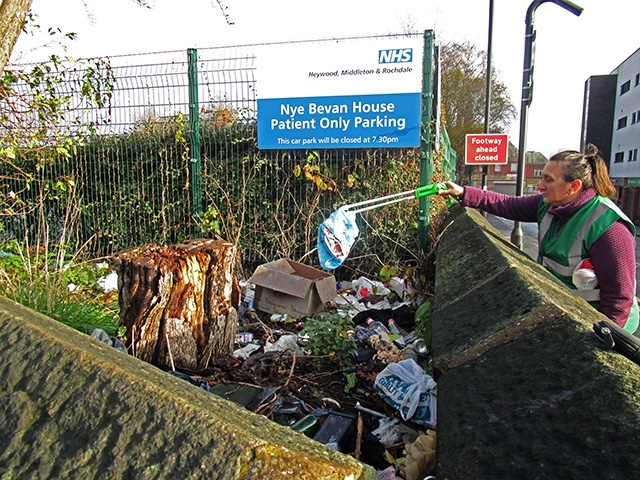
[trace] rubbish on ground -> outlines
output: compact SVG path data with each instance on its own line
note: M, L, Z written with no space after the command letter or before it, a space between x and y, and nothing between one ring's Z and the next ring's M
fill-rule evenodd
M383 413L375 411L371 409L362 406L360 402L356 402L355 408L358 410L369 414L380 418L387 418L387 415Z
M377 335L369 338L370 344L376 351L375 357L384 363L387 364L398 362L406 358L401 350L391 342L388 336L384 335Z
M379 335L383 335L381 334L387 335L390 333L387 327L382 324L382 323L378 321L374 321L370 316L368 319L367 317L366 323L369 329L372 330Z
M389 281L389 285L391 288L402 301L409 301L413 295L414 291L405 279L402 279L398 277L392 277Z
M288 335L283 335L274 343L266 342L264 349L265 352L274 351L284 351L287 349L292 349L296 355L303 355L304 353L303 349L297 344L298 336L294 334L286 334Z
M362 347L358 347L351 352L351 359L354 364L364 363L372 360L376 354L376 350L373 348Z
M306 415L295 423L290 427L292 430L300 432L309 437L313 437L317 432L319 428L318 417L312 413Z
M367 318L371 318L384 324L388 324L388 319L393 318L397 326L404 331L408 332L414 329L416 324L416 318L415 313L409 310L407 303L401 303L393 308L372 308L361 311L352 318L355 325L364 324Z
M198 387L208 392L210 391L210 386L204 379L200 378L193 377L178 371L170 370L166 372L176 377L187 381L193 385Z
M287 314L297 318L305 316L310 316L323 310L325 304L336 297L337 293L335 277L332 275L304 264L287 259L281 259L258 266L249 281L255 285L254 302L254 308L267 313L280 315Z
M402 477L398 477L396 474L396 470L394 466L390 466L383 470L381 470L376 472L376 480L402 480Z
M233 355L238 358L245 359L249 358L250 355L261 348L261 346L257 344L253 343L249 343L243 347L234 351Z
M435 426L436 383L421 368L430 353L420 337L416 334L416 321L426 322L431 309L429 304L417 316L415 298L407 299L410 282L409 278L385 283L363 277L334 284L335 295L317 311L309 315L296 314L288 310L264 311L264 294L292 296L279 291L280 286L274 278L284 275L285 282L298 275L287 270L292 268L289 260L281 260L275 269L272 262L257 268L251 280L245 283L239 321L243 331L237 333L235 357L238 363L220 384L211 388L217 393L223 382L230 382L221 395L226 399L234 390L231 385L256 384L261 396L248 390L242 400L251 402L250 410L301 433L334 449L354 456L394 480L403 478L396 465L402 461L403 449L418 439L418 425ZM336 323L333 318L337 315L346 320L327 342L341 340L335 336L342 332L342 339L351 341L342 362L336 362L337 355L328 348L327 353L310 351L311 323L320 332ZM411 361L413 378L397 374L394 369L406 370L406 361ZM316 362L333 361L329 369L318 371ZM391 398L379 387L383 384L392 390ZM262 274L266 280L266 287L260 285Z
M421 432L416 440L409 445L405 445L405 457L398 462L398 469L400 474L407 480L422 480L435 473L436 469L436 432L430 429L425 432Z
M427 355L429 352L428 348L423 339L419 338L419 339L414 340L411 345L414 350L415 350L417 354L422 355Z
M391 317L388 321L388 329L391 334L401 335L401 333L394 319Z
M249 332L238 332L240 333L236 333L236 340L235 338L236 343L243 344L247 344L252 342L254 337L253 333Z
M313 438L317 441L331 448L342 452L351 450L345 446L344 441L349 433L354 427L355 416L339 412L331 412Z
M372 432L381 442L385 447L389 447L400 442L404 442L405 444L409 444L413 442L418 438L419 432L413 428L410 427L396 418L392 419L387 417L380 420L378 428L372 431Z
M371 280L363 276L352 282L352 288L355 292L356 296L359 300L373 295L386 296L392 292L382 282L375 280Z
M128 352L124 344L119 340L116 337L110 336L102 329L97 328L92 331L91 336L92 337L106 344L115 348L123 353L128 354Z
M400 412L402 419L411 421L422 425L434 426L436 422L436 414L437 386L435 381L411 358L394 363L390 363L376 378L375 383L376 391L384 400Z
M114 292L118 291L118 277L117 272L113 271L97 280L97 284L104 293Z

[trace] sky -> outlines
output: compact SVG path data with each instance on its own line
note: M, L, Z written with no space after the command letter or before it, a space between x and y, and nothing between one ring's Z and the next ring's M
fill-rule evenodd
M31 11L36 14L40 25L78 33L77 41L67 42L67 55L77 58L107 56L280 41L303 40L434 30L437 44L470 41L484 51L488 48L489 0L322 0L221 0L229 21L224 16L217 0L147 0L150 9L140 6L132 0L33 0ZM578 0L573 2L584 9L580 17L549 1L538 5L534 15L535 43L533 100L527 114L526 149L538 151L549 157L562 149L579 149L584 83L590 76L609 74L640 47L638 25L640 2L625 0ZM510 141L517 146L519 137L526 20L530 0L493 0L492 66L506 86L518 114L508 132ZM45 47L49 35L21 34L11 58L12 62L43 60L51 53L61 53L53 46Z

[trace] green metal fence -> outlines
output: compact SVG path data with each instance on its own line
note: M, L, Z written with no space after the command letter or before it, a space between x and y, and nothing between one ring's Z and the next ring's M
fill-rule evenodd
M4 238L28 238L35 243L44 230L50 242L67 241L72 251L82 251L85 257L104 257L121 250L150 243L173 244L187 238L218 236L238 244L240 272L247 275L260 263L286 257L314 265L318 261L314 251L318 226L338 205L395 193L453 176L455 157L437 121L437 55L431 31L424 34L428 50L429 91L424 94L427 116L423 120L423 149L258 150L256 138L256 85L254 61L260 49L277 48L283 44L264 44L112 57L107 59L114 84L110 102L101 107L81 105L68 114L81 121L69 122L68 136L81 135L81 144L73 155L37 165L25 163L21 168L33 170L32 185L50 185L65 180L67 187L58 195L42 196L42 188L25 190L24 179L17 180L4 171L4 191L20 191L35 207L15 216L4 216ZM412 262L421 254L418 223L427 220L429 203L406 202L360 215L361 235L344 267L343 276L376 272L382 265ZM91 124L90 134L74 132L70 125ZM344 42L367 41L376 37L339 39ZM437 137L442 142L434 155L431 149Z

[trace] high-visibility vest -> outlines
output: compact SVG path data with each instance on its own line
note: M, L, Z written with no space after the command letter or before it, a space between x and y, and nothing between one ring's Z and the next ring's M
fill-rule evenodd
M578 210L558 232L558 219L548 212L550 206L541 199L538 209L538 222L539 226L538 239L539 248L538 261L568 287L597 309L599 305L600 295L600 289L599 285L592 289L579 291L573 282L572 275L579 262L589 257L589 251L594 242L614 223L619 220L623 220L629 227L635 238L635 225L610 199L597 195ZM638 328L640 316L637 301L634 294L634 302L631 311L624 328L627 332L634 333Z

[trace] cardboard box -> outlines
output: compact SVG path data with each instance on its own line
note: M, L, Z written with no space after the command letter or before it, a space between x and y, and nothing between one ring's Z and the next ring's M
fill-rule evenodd
M323 310L325 303L333 299L337 294L335 277L323 271L288 259L281 259L258 266L249 280L249 282L255 285L254 308L263 312L275 314L287 314L295 318L312 315Z

